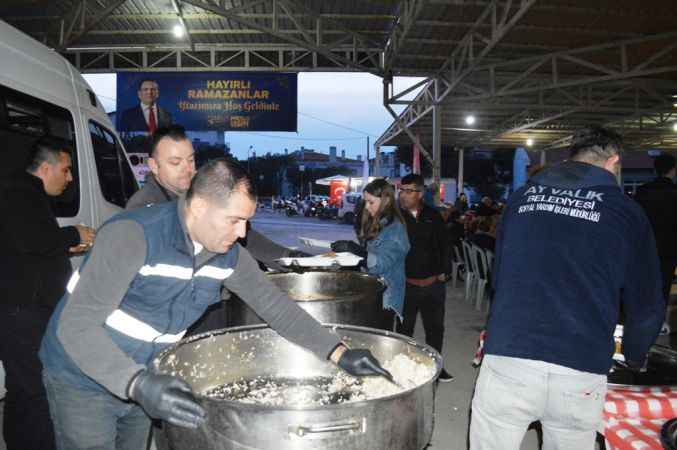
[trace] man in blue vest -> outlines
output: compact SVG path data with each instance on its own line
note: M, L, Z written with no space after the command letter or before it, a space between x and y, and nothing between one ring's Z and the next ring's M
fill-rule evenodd
M540 420L543 431L543 449L593 449L597 430L601 427L607 380L614 350L613 336L622 304L625 314L623 350L628 365L640 368L663 323L665 303L662 297L658 259L650 222L638 204L624 194L619 186L621 139L615 132L593 126L575 133L570 150L571 159L541 171L511 195L498 230L494 271L495 295L488 324L484 358L472 402L470 450L517 450L530 423Z
M198 427L205 421L205 412L186 383L179 378L155 373L147 367L161 350L181 339L188 327L201 316L208 306L219 301L222 285L244 300L282 336L314 353L317 357L330 360L349 373L357 376L387 374L368 350L347 349L336 335L323 327L274 286L260 271L254 259L236 241L245 236L247 221L255 214L256 202L253 184L243 169L235 163L220 159L208 163L197 172L186 195L177 200L118 214L101 227L94 247L68 283L67 291L52 316L40 350L45 384L59 450L93 449L142 450L147 442L151 417L186 427Z

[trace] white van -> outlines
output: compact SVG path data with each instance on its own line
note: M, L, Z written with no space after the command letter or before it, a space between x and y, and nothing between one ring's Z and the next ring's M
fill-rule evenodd
M345 223L350 224L354 223L355 217L355 210L358 204L362 197L362 192L349 192L344 194L342 198L341 205L338 210L337 215L337 219Z
M43 137L48 137L73 149L73 181L68 188L55 202L55 209L60 225L73 225L81 223L95 227L123 208L129 198L138 188L131 166L110 119L85 80L65 58L0 20L0 59L3 63L0 72L0 140L4 148L0 176L6 176L11 171L25 167L29 150L34 142ZM0 399L4 394L4 372L0 371ZM73 265L77 267L80 258L73 258Z

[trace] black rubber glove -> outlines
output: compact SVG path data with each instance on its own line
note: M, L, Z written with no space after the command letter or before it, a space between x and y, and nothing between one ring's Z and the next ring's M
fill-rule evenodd
M197 428L203 424L206 417L206 412L197 402L188 384L179 378L167 375L157 374L145 370L138 373L130 383L131 389L129 393L130 398L138 403L151 418L164 420L174 425L190 428Z
M361 246L353 241L347 240L340 240L332 243L330 248L335 252L349 252L361 257L366 258L367 256L367 251Z
M377 375L387 377L388 379L392 379L392 375L380 365L379 361L375 358L369 350L361 349L348 349L342 354L337 363L339 367L351 375L356 376L373 376Z
M311 255L305 252L298 250L289 250L287 253L287 257L292 258L299 258L310 257Z

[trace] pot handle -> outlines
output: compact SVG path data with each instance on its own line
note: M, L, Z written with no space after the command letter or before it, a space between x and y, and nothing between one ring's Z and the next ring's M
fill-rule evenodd
M366 419L362 418L361 420L356 420L345 422L311 425L288 425L288 431L289 435L294 437L301 438L307 437L312 438L311 436L325 433L344 432L353 432L364 433L366 429Z

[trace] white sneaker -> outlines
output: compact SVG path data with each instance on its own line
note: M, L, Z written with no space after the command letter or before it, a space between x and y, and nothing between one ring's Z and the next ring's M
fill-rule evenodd
M667 335L671 334L671 330L670 325L666 322L664 322L662 326L659 334L662 335Z

